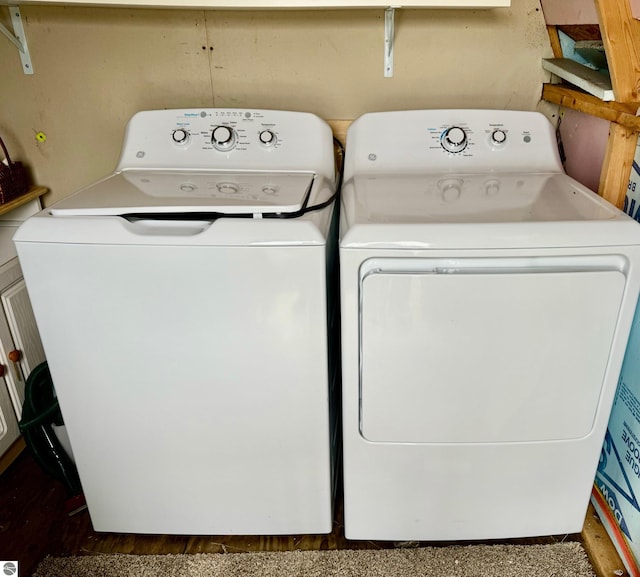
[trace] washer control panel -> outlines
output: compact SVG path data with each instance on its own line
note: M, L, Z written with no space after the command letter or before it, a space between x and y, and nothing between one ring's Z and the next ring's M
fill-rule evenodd
M283 145L286 140L283 136L281 126L274 120L266 121L260 113L245 111L224 111L206 112L199 117L187 116L176 119L176 125L170 129L170 138L175 145L181 148L185 148L193 146L225 153L233 151L244 152L250 147L257 146L263 150L270 150Z
M348 141L352 143L351 156L347 150L347 168L354 163L356 172L392 172L401 171L442 172L455 171L468 172L494 170L519 171L545 170L554 171L561 169L554 128L546 117L536 112L483 110L417 110L366 114L356 121L349 130Z
M195 169L308 170L321 165L323 171L333 174L333 135L328 124L313 114L297 112L262 110L226 109L211 109L143 111L137 114L129 121L118 169L142 168L186 170Z

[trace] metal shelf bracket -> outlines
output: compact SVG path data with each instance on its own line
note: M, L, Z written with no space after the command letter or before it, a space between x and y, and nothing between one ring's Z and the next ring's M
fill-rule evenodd
M17 6L8 6L13 28L13 34L7 27L0 23L0 32L11 42L18 48L24 73L29 75L34 73L21 15L20 10Z
M384 40L384 77L393 77L394 57L394 45L395 23L395 12L396 6L391 6L385 9Z

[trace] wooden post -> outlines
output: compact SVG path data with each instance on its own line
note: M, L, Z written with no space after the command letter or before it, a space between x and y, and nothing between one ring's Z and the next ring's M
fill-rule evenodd
M633 18L628 0L596 0L595 2L612 83L615 98L617 102L640 102L640 21Z
M607 147L600 178L598 193L610 202L619 208L623 208L633 161L635 156L638 132L630 128L611 122Z

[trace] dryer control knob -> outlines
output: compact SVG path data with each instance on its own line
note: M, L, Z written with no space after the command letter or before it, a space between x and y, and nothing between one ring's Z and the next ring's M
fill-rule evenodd
M507 135L505 131L500 129L497 129L492 132L490 139L493 145L498 146L504 145L507 139Z
M228 126L220 125L213 128L211 139L212 144L217 150L224 151L230 150L235 146L236 140L236 133L234 129Z
M449 152L454 153L458 153L465 149L468 143L468 138L464 129L458 126L454 126L447 129L442 133L441 142L442 147Z
M187 144L189 140L189 132L184 129L175 129L172 134L172 139L176 144L183 145Z

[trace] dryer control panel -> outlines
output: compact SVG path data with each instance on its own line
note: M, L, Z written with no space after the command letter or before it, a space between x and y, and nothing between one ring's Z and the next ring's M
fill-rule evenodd
M328 124L313 114L299 112L224 108L220 109L170 110L145 111L137 113L128 123L122 152L117 170L138 169L212 170L314 170L329 175L333 175L332 132Z
M546 117L536 112L480 110L419 110L366 114L353 123L348 132L348 147L346 163L346 178L349 174L410 172L431 173L453 172L474 173L494 170L502 172L556 172L562 169L553 127Z

